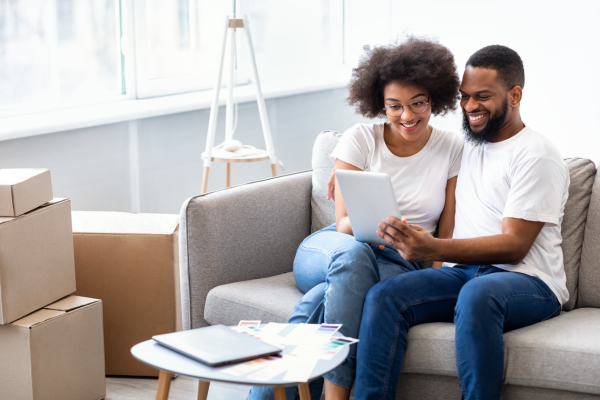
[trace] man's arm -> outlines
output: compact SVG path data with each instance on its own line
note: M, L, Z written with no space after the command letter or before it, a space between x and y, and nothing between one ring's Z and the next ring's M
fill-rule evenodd
M512 218L504 218L502 224L502 234L469 239L436 239L418 225L409 225L405 220L401 221L393 217L389 217L387 223L380 223L377 234L398 250L404 259L411 261L422 261L427 260L452 262L466 265L489 264L517 264L524 259L544 225L544 223Z

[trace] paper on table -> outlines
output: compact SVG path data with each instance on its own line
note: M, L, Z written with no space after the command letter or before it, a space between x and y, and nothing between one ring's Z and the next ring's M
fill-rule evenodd
M240 376L257 370L263 368L272 363L281 359L281 357L275 356L269 356L249 361L229 367L222 369L221 372L231 375L236 376Z
M296 357L285 354L280 359L268 364L268 366L248 375L248 379L260 381L267 381L272 379L281 374L289 369L291 363Z
M339 330L342 325L340 324L325 324L321 325L315 324L300 324L284 338L281 343L289 345L316 344L327 343L332 335Z
M288 370L283 379L293 382L307 382L318 361L318 359L314 357L297 357L294 361L290 366Z
M238 332L243 333L253 338L275 346L283 349L283 347L280 342L281 342L282 336L268 334L264 334L261 329L253 326L241 325L243 326L237 326L230 328Z
M331 337L329 342L322 344L299 345L289 354L300 356L310 356L320 358L318 359L331 360L345 346L358 342L358 339L342 337L336 337L332 338Z
M278 323L273 323L271 322L261 328L261 331L265 334L273 335L277 335L283 330L289 326L288 324Z

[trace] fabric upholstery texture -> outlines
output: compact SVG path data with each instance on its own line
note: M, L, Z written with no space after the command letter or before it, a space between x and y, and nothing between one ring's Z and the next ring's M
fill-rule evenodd
M515 385L538 387L573 391L600 395L600 309L582 308L561 315L555 318L524 328L510 332L504 335L506 360L505 375L505 383Z
M596 169L594 163L587 159L575 158L565 160L569 170L570 178L569 197L565 207L564 217L561 227L561 231L563 239L561 247L563 251L565 271L567 279L567 286L570 298L568 302L563 305L563 310L568 311L572 310L575 306L578 293L579 274L581 259L581 254L588 210Z
M600 309L585 308L574 310L547 321L504 334L505 348L505 384L572 391L600 395ZM431 323L415 326L409 331L407 347L402 373L428 374L457 377L454 346L455 326L451 323Z
M577 307L600 307L600 174L596 174L588 211L582 251L582 258L579 276L579 291Z
M185 202L180 213L181 240L180 245L180 268L183 322L184 329L197 328L208 325L204 318L205 301L209 291L220 285L276 275L291 271L297 247L310 232L310 220L311 172L302 172L243 185L194 197Z
M240 320L260 320L264 323L273 322L286 323L293 311L295 304L302 298L303 293L297 288L292 272L283 274L266 278L227 284L212 289L208 294L204 316L205 320L211 324L237 325Z
M461 400L460 388L456 377L451 377L438 375L403 373L400 378L396 395L396 400ZM502 390L502 399L519 400L600 400L600 396L597 395L567 391L534 387L510 385L504 384Z
M323 131L318 136L314 144L312 156L312 166L313 170L311 203L312 213L311 233L330 225L335 222L335 203L331 200L326 200L327 192L327 186L334 164L329 158L330 155L337 144L342 134L334 131Z

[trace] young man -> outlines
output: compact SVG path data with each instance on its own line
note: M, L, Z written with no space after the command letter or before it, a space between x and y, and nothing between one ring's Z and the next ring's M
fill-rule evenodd
M395 392L407 344L407 332L411 326L431 322L454 322L456 326L455 346L458 375L463 399L500 399L504 365L503 332L521 328L559 315L562 306L568 299L561 246L561 224L569 186L568 170L558 150L543 136L523 124L519 110L524 84L524 69L519 54L504 46L488 46L478 51L468 60L461 87L461 104L466 141L456 191L456 212L453 239L436 239L420 227L392 218L380 224L378 234L398 250L406 260L427 260L446 261L442 268L421 270L391 278L376 285L369 292L364 307L359 338L355 395L357 399L395 399Z

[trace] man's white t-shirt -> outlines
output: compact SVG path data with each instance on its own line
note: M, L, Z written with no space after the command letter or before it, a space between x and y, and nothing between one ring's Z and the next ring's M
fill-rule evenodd
M390 176L401 214L411 224L419 225L432 234L435 232L439 218L445 204L445 192L447 180L459 174L463 144L463 139L459 135L434 128L426 145L417 153L408 157L400 157L393 154L384 142L384 122L372 124L358 124L345 131L330 157L333 162L338 159L365 171L385 173Z
M513 218L531 221L546 222L524 260L518 264L493 264L497 267L509 271L518 272L540 278L554 293L561 304L567 302L569 296L566 286L566 278L563 262L561 226L570 183L568 169L557 148L542 135L527 127L516 135L504 141L476 146L465 142L461 170L457 184L455 225L453 239L463 239L502 234L502 219ZM457 264L445 263L444 266L453 266Z

